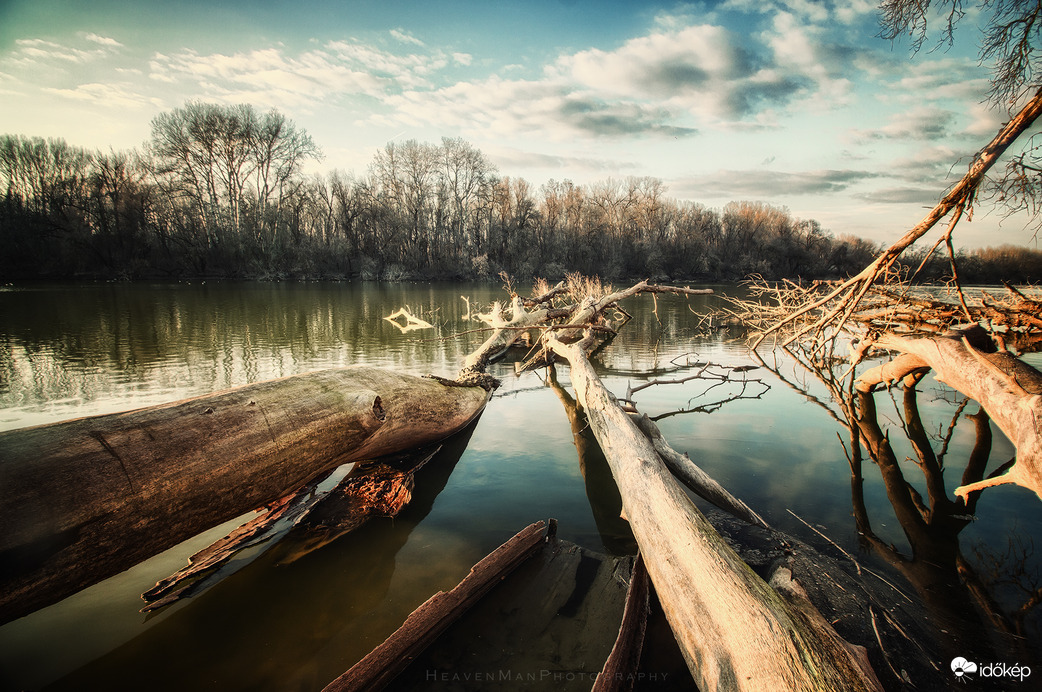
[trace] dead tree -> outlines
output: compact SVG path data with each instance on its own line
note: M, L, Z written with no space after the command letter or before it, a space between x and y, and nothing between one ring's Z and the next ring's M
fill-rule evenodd
M972 491L1000 484L1013 483L1031 489L1042 499L1042 373L1007 352L983 352L972 345L970 335L975 332L956 332L949 335L919 338L886 334L875 340L875 347L897 350L902 354L890 363L865 371L857 381L858 388L865 392L880 384L901 380L911 373L928 368L934 370L936 378L979 402L991 418L1017 448L1017 461L1005 474L959 487L955 493L964 498Z
M755 286L756 300L736 301L738 317L757 331L752 344L754 351L769 335L781 336L783 347L798 342L807 343L823 364L833 360L839 342L850 339L850 371L873 350L901 353L894 362L862 374L859 387L867 388L895 381L911 373L933 368L939 378L979 402L1018 448L1018 462L1006 475L959 489L961 494L986 485L1017 483L1042 495L1042 375L1016 357L1014 351L1037 350L1042 344L1041 302L1009 286L1006 301L996 301L985 292L977 302L969 300L959 284L951 237L963 214L969 211L986 173L1017 138L1027 131L1042 112L1042 90L1038 90L975 157L968 171L923 220L877 257L873 263L847 281L806 286L788 282L773 287L760 282ZM909 285L896 282L893 267L903 252L950 213L949 225L934 247L944 242L950 252L955 299L949 301L913 296ZM970 326L988 335L972 344L963 337Z
M801 594L790 575L777 573L773 589L738 557L675 482L654 447L600 382L586 356L583 342L568 344L551 335L546 346L570 363L572 384L610 465L622 497L623 506L672 629L700 690L788 689L793 690L876 690L881 688L863 652L842 640Z
M883 252L868 266L856 275L836 285L822 295L796 305L764 328L754 343L754 349L769 335L787 330L791 332L785 339L786 345L808 335L818 339L830 330L840 331L859 306L877 280L893 268L897 260L906 249L929 232L942 218L951 214L948 227L936 244L944 242L952 253L951 237L956 226L966 212L971 209L977 191L989 170L1018 138L1031 127L1042 112L1042 88L999 130L990 143L978 152L964 177L949 190L921 222L911 229Z

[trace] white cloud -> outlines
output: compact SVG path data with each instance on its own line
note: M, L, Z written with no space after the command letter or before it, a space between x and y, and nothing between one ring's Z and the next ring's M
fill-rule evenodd
M837 0L833 11L835 18L844 24L852 24L857 21L876 13L879 4L878 0Z
M987 71L970 58L945 58L919 61L908 64L903 74L889 86L902 100L920 102L928 100L933 101L948 99L962 101L979 101L985 98L990 87L990 82Z
M479 130L487 134L505 137L530 134L561 141L576 136L618 136L652 134L679 136L691 134L691 130L675 124L676 114L664 107L632 100L603 98L591 90L583 90L563 80L505 80L495 76L485 80L458 83L437 90L411 90L384 97L383 103L391 108L391 114L375 117L376 122L434 126L473 132Z
M798 16L803 23L812 22L822 24L831 21L837 21L846 26L876 13L879 0L727 0L719 9L742 12L748 14L773 14L779 12L786 12Z
M970 124L965 128L964 133L969 136L982 139L989 139L995 136L1004 123L1009 120L1009 115L1003 110L986 103L972 103L969 108Z
M586 156L578 156L525 151L514 148L492 147L484 151L502 170L507 171L522 168L556 169L562 171L566 177L575 175L577 171L591 171L599 174L605 171L616 171L628 169L635 169L639 167L636 162L594 158Z
M799 171L782 171L759 169L745 170L719 170L701 175L682 178L672 184L681 196L708 199L752 199L780 203L794 196L828 194L843 191L859 183L878 177L876 173L864 170L830 169Z
M6 59L16 64L53 62L78 63L84 62L100 53L66 47L57 43L41 39L20 39L15 42L16 50Z
M431 78L450 64L450 57L438 51L428 54L396 54L354 41L333 41L322 46L296 55L289 54L282 46L227 54L218 53L202 54L188 50L175 54L155 54L150 61L150 77L158 82L195 84L209 95L231 100L257 99L267 105L304 105L317 99L337 98L347 95L382 97L399 90L429 87Z
M425 46L424 42L400 28L390 30L390 35L398 41L402 43L418 46Z
M592 49L560 57L554 67L554 73L598 94L657 103L676 111L687 111L705 124L741 121L790 102L810 84L805 70L785 69L771 59L763 44L742 45L747 42L722 27L702 24L671 31L658 32L630 40L614 51Z
M108 108L135 109L162 105L159 100L141 95L137 91L125 84L97 83L87 83L70 89L44 88L44 92L72 100L90 103Z
M736 131L774 127L785 113L798 109L830 109L846 104L853 85L843 72L852 70L853 53L822 41L822 32L801 25L792 14L781 13L765 31L739 35L713 24L681 25L677 15L670 22L659 16L652 32L629 40L613 50L594 48L561 55L546 67L541 79L509 80L498 76L431 89L422 79L414 87L400 81L405 91L382 97L391 112L378 115L375 122L434 125L466 131L484 130L502 135L538 132L554 140L579 135L614 136L654 134L674 136L689 135L699 128L716 128ZM352 58L389 75L392 71L357 53L372 50L351 44ZM412 74L422 76L422 69L412 68ZM818 17L808 6L802 10Z
M92 33L88 33L83 36L87 40L100 45L118 48L122 48L123 44L114 39L109 37L105 37Z

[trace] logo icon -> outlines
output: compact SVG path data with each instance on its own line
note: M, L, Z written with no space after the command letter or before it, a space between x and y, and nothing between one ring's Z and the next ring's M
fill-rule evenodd
M951 668L956 677L960 681L965 681L969 679L971 674L977 673L978 669L978 665L962 657L957 657L951 661Z

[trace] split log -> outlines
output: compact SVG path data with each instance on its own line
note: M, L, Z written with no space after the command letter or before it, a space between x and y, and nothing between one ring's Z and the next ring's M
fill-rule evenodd
M619 487L625 509L665 613L699 690L878 690L882 688L865 659L821 620L812 618L773 590L731 549L673 479L653 447L597 377L580 343L568 345L550 336L548 346L570 362L572 383L608 460Z
M889 364L868 370L858 380L857 387L862 391L870 391L873 387L901 378L917 369L932 368L936 378L978 402L1017 448L1017 461L1005 474L959 487L954 493L965 500L971 492L996 485L1015 483L1033 491L1042 499L1042 373L1007 352L986 353L970 343L976 337L975 330L942 336L916 338L885 334L874 343L876 347L899 351L903 354Z
M480 388L448 387L432 380L366 367L353 367L304 374L250 385L170 404L0 433L0 484L6 496L0 506L0 623L19 617L123 570L206 529L281 498L316 475L341 464L425 446L457 432L481 413L489 394Z
M518 533L476 564L462 581L449 592L438 592L417 608L395 632L353 667L324 688L323 692L369 691L382 689L393 679L446 628L517 567L542 548L555 529L556 523L551 519L549 526L543 521L535 522Z

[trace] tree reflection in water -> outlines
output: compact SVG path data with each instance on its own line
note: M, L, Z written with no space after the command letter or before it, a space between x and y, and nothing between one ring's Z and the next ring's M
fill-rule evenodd
M958 485L963 485L984 479L992 453L993 434L990 419L983 410L967 415L968 399L959 401L945 431L931 437L920 415L917 386L922 381L922 373L901 383L901 404L894 400L898 423L882 426L875 393L855 391L847 366L832 368L815 361L805 350L785 349L797 364L826 388L832 401L826 402L761 360L778 378L821 407L846 430L849 445L840 439L851 468L851 497L853 514L862 547L882 559L906 580L918 596L939 651L936 660L949 660L958 655L976 660L1037 660L1039 603L1042 599L1036 574L1028 567L1034 546L1011 538L1010 548L1001 557L984 545L971 548L977 560L968 560L960 545L959 535L973 520L982 491L971 493L965 502L947 491L944 480L945 459L958 424L966 419L972 424L974 440ZM865 497L864 456L878 468L886 495L908 543L907 553L876 535ZM922 480L906 477L908 467L895 451L894 432L900 432L915 454L907 459L922 472ZM1012 585L1026 597L1024 604L1012 609L1000 605L999 591ZM1002 474L1014 460L1008 460L989 475ZM924 485L925 497L916 487L915 481ZM973 564L987 566L983 574Z

